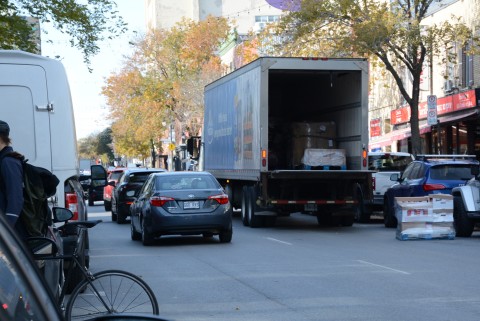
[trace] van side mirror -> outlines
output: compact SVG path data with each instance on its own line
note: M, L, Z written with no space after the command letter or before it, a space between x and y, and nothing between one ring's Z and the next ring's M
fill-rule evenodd
M53 221L54 223L65 222L69 220L74 216L72 211L66 208L58 207L54 207L52 208L53 216Z
M92 165L91 168L91 187L107 186L107 173L105 169L102 165Z
M26 240L27 246L31 251L35 260L40 260L44 258L55 256L58 252L58 248L54 240L44 237L31 237Z

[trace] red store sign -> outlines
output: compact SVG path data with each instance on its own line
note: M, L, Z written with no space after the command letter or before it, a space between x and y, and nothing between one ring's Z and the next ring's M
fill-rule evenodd
M468 91L449 96L443 97L437 99L437 115L441 115L445 114L470 108L476 107L476 101L475 90L470 90ZM410 119L410 106L404 106L391 112L391 124L394 125L408 122ZM419 111L418 112L419 119L426 119L428 107L427 106L427 102L421 102L418 107Z
M379 118L375 119L372 119L370 122L370 137L374 137L381 136L381 119Z

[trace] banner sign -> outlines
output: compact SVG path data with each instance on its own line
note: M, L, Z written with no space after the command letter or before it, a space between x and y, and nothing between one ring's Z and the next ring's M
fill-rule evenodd
M476 107L476 99L475 90L469 90L464 92L449 96L442 97L437 99L437 115L444 115L453 112L467 109ZM408 122L410 119L410 106L404 106L400 108L391 111L391 124L394 125ZM428 114L428 102L421 102L418 107L419 111L418 112L419 119L423 119L427 118Z
M381 119L379 118L375 119L372 119L370 122L370 137L374 137L381 136Z

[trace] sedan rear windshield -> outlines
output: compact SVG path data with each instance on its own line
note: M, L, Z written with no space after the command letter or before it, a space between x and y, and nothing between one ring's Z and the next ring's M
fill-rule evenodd
M203 175L204 176L194 176L190 175L182 176L177 175L169 177L161 176L157 177L155 184L157 190L167 190L190 189L216 189L220 187L217 184L211 177Z
M149 172L147 173L133 173L129 175L129 183L144 183L148 178L151 173Z
M468 180L472 178L471 169L472 165L438 165L430 167L430 178L438 180Z
M118 180L123 173L122 171L113 171L115 172L111 172L110 176L110 180Z
M368 155L369 167L368 165L369 170L386 171L404 171L408 164L412 162L412 156L406 156L392 155L387 153L382 155Z

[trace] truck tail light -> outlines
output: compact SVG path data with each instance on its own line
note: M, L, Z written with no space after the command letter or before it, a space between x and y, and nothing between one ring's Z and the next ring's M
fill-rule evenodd
M266 167L267 163L267 152L266 150L262 150L262 167Z
M372 177L372 190L375 191L376 187L376 179L373 175Z
M76 194L74 193L65 193L65 207L72 211L73 215L72 219L70 220L78 220L78 198Z
M362 163L364 168L367 167L367 152L365 148L366 147L363 147L362 156Z

